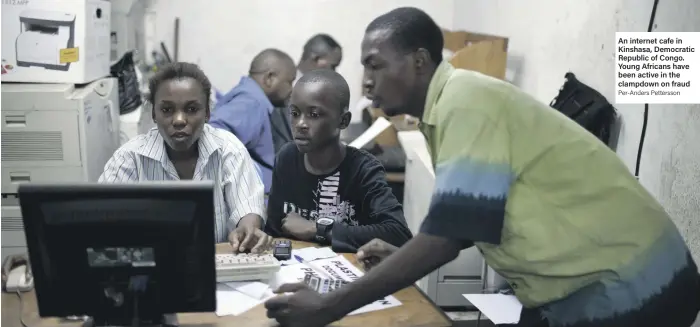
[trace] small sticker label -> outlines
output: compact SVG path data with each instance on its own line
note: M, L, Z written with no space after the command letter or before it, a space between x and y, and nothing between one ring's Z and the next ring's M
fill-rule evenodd
M6 60L3 59L1 69L2 67L2 73L3 75L9 73L14 69L14 65L8 64Z
M60 64L76 62L79 60L79 48L66 48L60 50Z

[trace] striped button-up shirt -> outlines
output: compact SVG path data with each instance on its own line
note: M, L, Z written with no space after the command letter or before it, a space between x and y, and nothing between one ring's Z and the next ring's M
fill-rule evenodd
M243 144L232 134L224 130L214 128L205 123L199 143L199 155L193 177L194 181L210 180L214 182L215 238L217 242L225 242L232 227L237 225L238 221L247 214L256 214L263 218L263 226L265 220L264 187L252 160ZM147 133L138 136L121 146L107 163L98 181L104 183L123 183L143 181L167 181L180 180L177 172L166 152L166 145L157 128L153 128Z

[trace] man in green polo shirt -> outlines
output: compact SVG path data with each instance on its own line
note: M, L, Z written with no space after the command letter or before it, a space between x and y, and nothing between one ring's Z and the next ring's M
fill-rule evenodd
M362 46L362 62L365 68L365 85L371 98L390 115L405 113L422 118L421 128L426 137L436 171L435 188L429 212L421 227L421 233L369 271L364 277L337 291L319 296L301 284L284 285L277 291L295 293L268 300L268 315L286 326L323 326L366 304L408 286L425 275L456 258L460 250L475 245L481 250L488 264L506 279L525 308L523 316L535 315L535 321L521 321L521 326L612 326L689 327L700 309L700 275L687 247L677 229L658 202L640 185L613 151L576 123L508 83L473 72L457 69L442 60L442 31L427 14L415 8L399 8L377 18L367 28ZM363 260L371 249L362 247L357 255Z

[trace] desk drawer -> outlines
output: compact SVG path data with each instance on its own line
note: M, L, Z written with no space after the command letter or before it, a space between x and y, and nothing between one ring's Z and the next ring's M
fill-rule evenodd
M461 251L458 257L452 261L439 268L438 282L459 281L464 281L481 280L483 274L484 264L484 260L478 249L473 246L469 248Z
M482 281L464 281L462 282L443 282L437 283L437 299L436 303L438 306L451 307L461 307L465 306L469 308L473 308L473 305L462 296L464 294L478 294L482 293Z

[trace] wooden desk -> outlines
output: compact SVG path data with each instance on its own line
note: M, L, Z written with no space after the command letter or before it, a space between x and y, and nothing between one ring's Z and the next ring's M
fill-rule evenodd
M452 326L452 321L429 299L417 287L413 286L397 292L394 296L402 302L401 306L373 312L346 317L331 326L396 327L418 326L427 327L443 327ZM181 326L234 326L238 327L277 326L276 322L267 318L264 306L260 305L238 316L217 317L214 313L178 314L178 321ZM22 306L21 313L25 323L30 327L79 327L81 323L52 318L48 319L43 319L38 316L35 293L33 291L22 294ZM19 311L20 311L20 302L16 294L2 293L2 326L9 327L21 327ZM230 244L217 244L217 252L226 252L231 251ZM294 241L292 247L297 248L312 246L308 243ZM343 254L349 261L357 265L354 255L350 254Z

